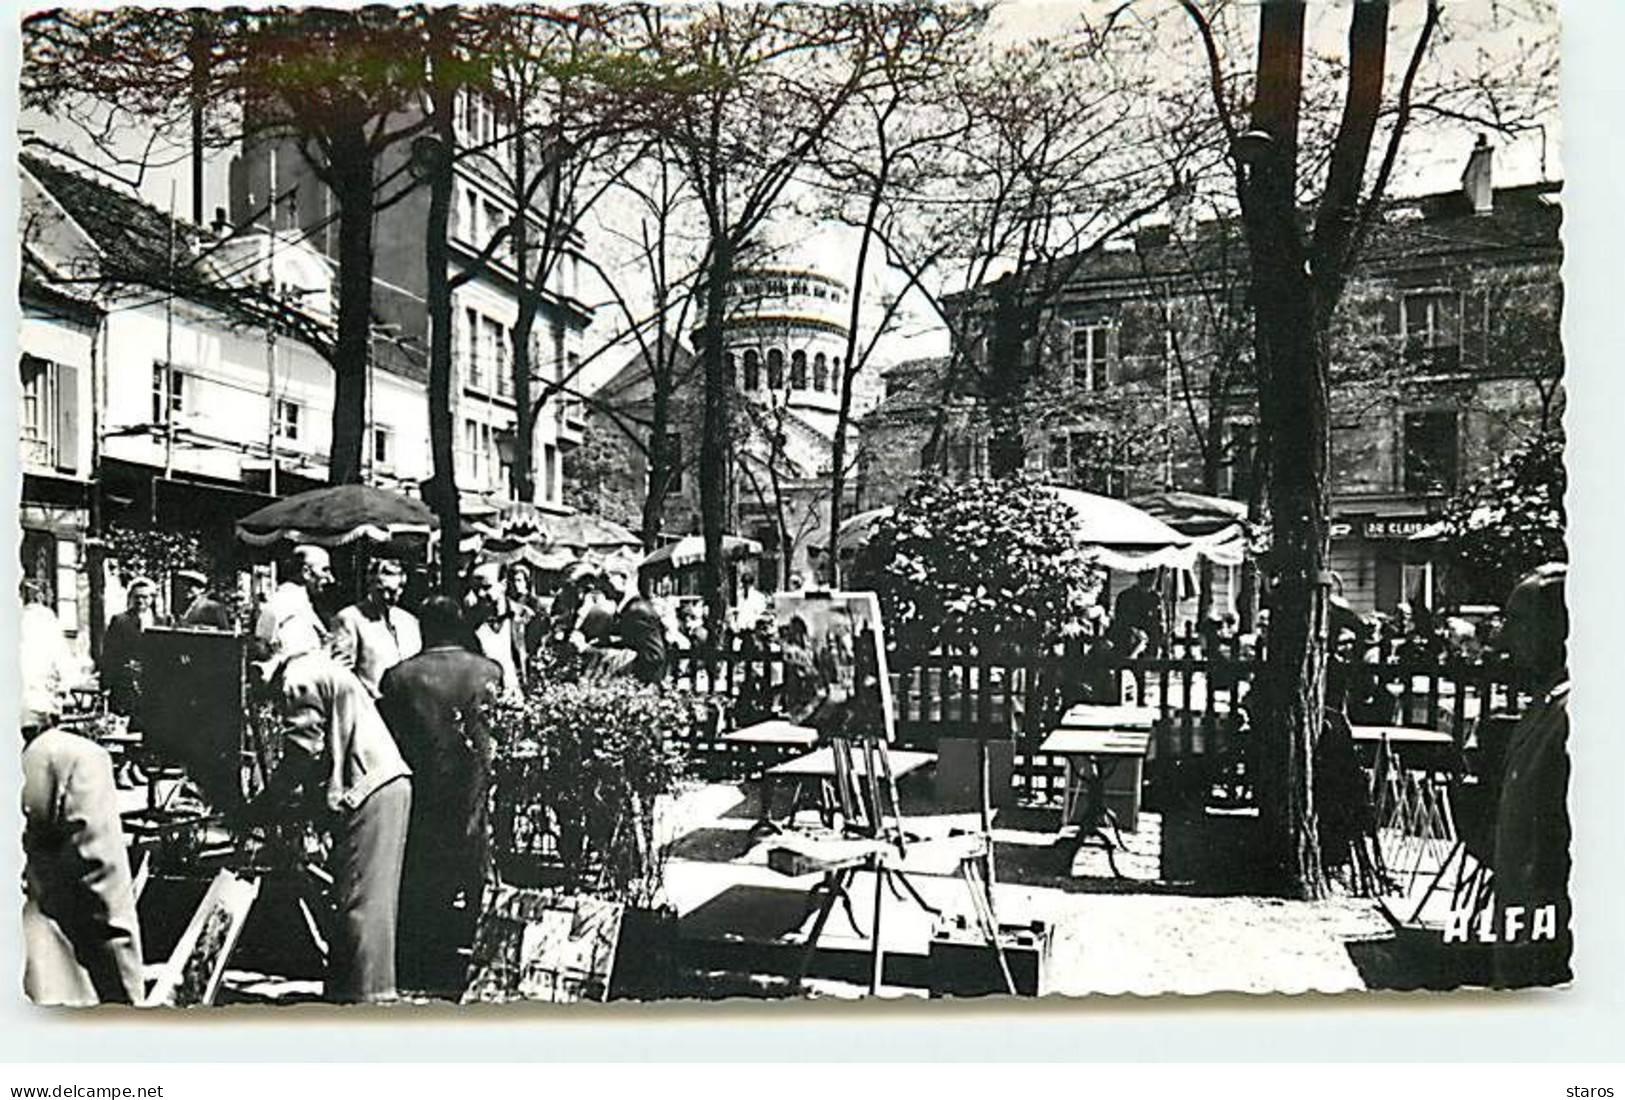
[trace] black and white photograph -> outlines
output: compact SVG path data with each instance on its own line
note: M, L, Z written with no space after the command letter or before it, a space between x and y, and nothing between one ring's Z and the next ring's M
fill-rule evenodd
M21 12L17 126L22 897L22 997L33 1005L251 1009L331 1003L498 1019L526 1003L842 1001L1445 991L1569 986L1576 935L1615 919L1571 906L1563 137L1556 0L901 0L824 3L59 8Z

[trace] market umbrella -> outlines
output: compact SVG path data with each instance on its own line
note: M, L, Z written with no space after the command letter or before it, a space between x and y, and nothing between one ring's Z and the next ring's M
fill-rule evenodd
M698 535L689 535L673 543L655 550L644 558L640 568L657 570L666 569L674 570L688 567L705 561L705 546L703 538ZM733 535L724 535L722 539L722 552L725 561L733 561L741 558L759 556L763 550L761 544L755 540Z
M1095 546L1128 549L1179 547L1189 545L1189 538L1149 513L1125 501L1064 487L1044 486L1044 491L1066 506L1073 514L1077 533L1083 542Z
M1067 507L1073 516L1080 539L1089 546L1091 559L1110 568L1134 572L1165 566L1188 567L1198 554L1198 543L1161 520L1128 502L1059 486L1043 486L1043 490ZM856 514L841 524L841 547L855 550L868 542L880 520L893 513L891 508L883 507Z
M1191 538L1195 555L1225 566L1240 565L1247 553L1250 529L1246 505L1226 498L1181 491L1166 491L1136 498L1133 504Z
M1247 505L1222 497L1172 490L1137 497L1132 504L1184 534L1195 537L1215 534L1227 528L1246 524L1248 516Z
M842 557L849 556L868 543L879 521L892 513L891 507L879 507L854 514L843 521L839 528L839 546ZM816 552L827 552L827 544L820 544L812 547Z
M438 522L425 503L393 491L357 484L346 484L307 491L270 504L237 521L237 538L253 546L267 546L279 542L339 546L363 539L383 544L400 535L429 535Z
M579 560L578 554L570 549L561 547L548 548L530 542L511 546L496 545L488 542L477 548L484 559L507 565L522 563L546 572L558 572L568 568Z
M577 512L565 515L539 514L534 521L547 546L567 548L580 551L593 550L607 551L623 547L640 547L640 537L624 526L588 513Z

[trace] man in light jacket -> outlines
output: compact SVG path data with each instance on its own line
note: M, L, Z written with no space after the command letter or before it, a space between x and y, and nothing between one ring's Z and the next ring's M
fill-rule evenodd
M105 749L58 726L61 694L71 673L71 656L54 615L27 592L19 627L23 677L21 710L25 869L23 923L25 993L34 1003L50 1005L137 1004L144 998L139 930L110 756Z
M292 578L280 584L263 605L257 619L255 633L259 655L269 658L282 658L327 648L329 633L313 600L333 582L330 558L326 550L316 546L304 545L294 549Z
M269 682L282 718L286 753L261 795L248 807L252 816L267 818L290 814L290 796L301 788L323 790L334 842L330 865L337 918L329 950L328 999L347 1002L386 1002L396 999L396 940L399 894L412 796L411 773L365 687L324 652L295 655L270 669Z
M335 618L331 650L339 664L352 670L374 698L378 698L382 676L395 665L419 652L422 646L418 622L414 616L398 605L405 582L405 574L399 563L388 559L375 559L368 568L368 591L364 599L341 610Z

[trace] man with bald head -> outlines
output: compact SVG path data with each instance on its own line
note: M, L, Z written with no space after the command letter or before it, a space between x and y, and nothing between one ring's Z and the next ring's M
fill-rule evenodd
M1566 641L1569 628L1565 597L1567 565L1552 563L1533 570L1515 586L1507 602L1501 643L1534 697L1508 738L1495 826L1494 882L1496 946L1494 960L1496 985L1506 989L1570 981L1569 958L1572 946L1568 889L1571 832L1566 803L1569 780Z
M290 577L279 586L261 609L254 632L263 657L284 657L326 649L329 633L313 602L318 595L334 581L328 551L316 546L303 545L295 548L292 557Z

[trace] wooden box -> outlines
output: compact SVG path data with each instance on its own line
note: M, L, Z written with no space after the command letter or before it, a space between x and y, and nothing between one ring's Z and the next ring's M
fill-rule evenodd
M961 917L939 922L933 932L929 954L930 992L931 997L1001 994L1007 992L996 954L982 932ZM1000 924L1000 939L1017 996L1043 996L1048 991L1047 978L1053 941L1053 927L1041 920L1022 925Z

